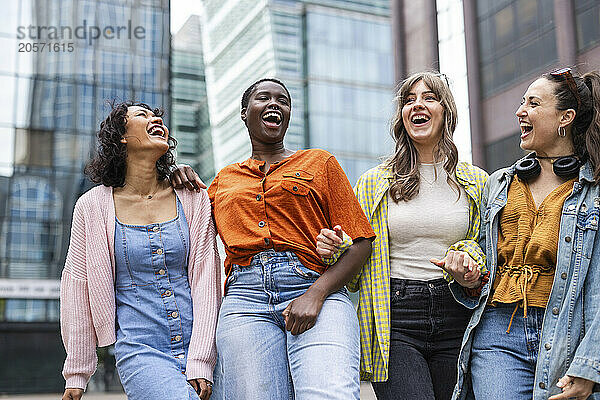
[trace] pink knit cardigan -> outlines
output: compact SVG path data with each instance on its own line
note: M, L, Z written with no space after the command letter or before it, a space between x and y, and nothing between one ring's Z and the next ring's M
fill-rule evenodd
M97 365L96 346L107 346L116 342L115 313L115 271L114 248L115 213L111 187L98 186L83 194L75 205L71 231L70 243L61 280L60 309L61 332L67 355L63 370L67 388L85 388ZM182 204L189 228L191 245L189 250L188 273L193 305L193 327L186 368L187 379L204 378L212 381L212 374L216 359L215 335L218 311L221 299L220 264L215 238L215 231L211 216L210 201L205 190L198 193L185 190L176 190Z

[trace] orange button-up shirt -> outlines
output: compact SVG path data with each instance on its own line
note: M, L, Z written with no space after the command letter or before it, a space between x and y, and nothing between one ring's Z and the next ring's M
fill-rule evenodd
M322 274L327 268L316 251L316 237L322 228L340 225L351 238L375 238L374 233L353 192L352 187L335 157L323 150L312 149L298 151L280 162L272 164L266 174L259 169L266 163L251 158L241 163L231 164L220 171L208 190L217 230L225 246L225 273L229 273L232 264L247 266L254 255L267 249L278 251L293 251L305 266Z

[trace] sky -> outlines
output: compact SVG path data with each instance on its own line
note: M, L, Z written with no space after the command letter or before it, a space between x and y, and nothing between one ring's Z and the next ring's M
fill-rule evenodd
M201 0L171 0L171 33L174 34L180 29L189 17L191 15L201 15L202 11L202 4Z

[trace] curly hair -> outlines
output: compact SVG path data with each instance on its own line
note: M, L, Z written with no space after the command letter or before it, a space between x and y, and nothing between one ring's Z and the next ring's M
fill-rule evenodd
M111 104L112 110L106 118L100 125L100 129L97 134L98 139L96 153L86 166L84 172L92 182L112 187L124 187L127 164L127 144L120 142L126 132L127 114L128 108L132 106L138 106L153 112L155 116L162 117L164 113L161 108L151 108L148 104L129 101L116 104L113 100ZM175 138L168 136L169 150L156 161L157 176L159 180L167 179L175 163L175 158L173 154L177 144Z
M406 103L407 96L414 85L421 81L426 84L429 89L435 93L444 109L444 120L441 137L434 149L434 161L440 161L445 159L443 167L448 174L447 181L458 193L460 199L460 191L457 184L451 178L455 173L456 166L458 162L458 151L452 139L457 123L457 110L454 99L444 75L437 72L420 72L409 76L402 84L395 99L397 104L396 112L393 118L391 133L395 143L395 152L384 164L393 172L393 181L390 186L390 194L394 202L407 201L415 197L419 192L420 179L419 166L421 162L416 148L408 134L402 118L402 109Z
M290 101L291 106L291 96L287 88L282 81L275 78L264 78L255 82L246 89L243 94L241 101L241 107L245 109L248 105L250 97L255 90L258 85L263 82L273 82L283 87L287 94Z

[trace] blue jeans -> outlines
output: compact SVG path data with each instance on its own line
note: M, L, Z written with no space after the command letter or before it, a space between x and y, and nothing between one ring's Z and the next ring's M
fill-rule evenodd
M497 399L516 400L532 400L535 370L539 346L539 342L545 309L538 307L528 307L528 318L523 318L523 309L519 308L514 316L510 329L510 333L506 333L516 304L501 304L496 307L487 306L474 333L471 357L471 376L475 398L485 400Z
M388 380L384 382L372 382L378 400L450 400L457 377L457 362L462 338L472 312L455 301L445 280L418 281L392 278L390 283L391 303L391 338L388 371Z
M294 399L298 400L333 399L347 400L358 399L360 394L359 369L360 356L358 322L354 308L345 289L332 294L326 299L314 327L299 335L295 336L286 331L282 312L292 300L303 294L318 278L319 274L303 266L293 253L268 250L254 256L250 266L234 265L226 284L226 293L220 311L217 329L217 348L219 359L216 369L213 399L233 400L252 399L277 400Z

